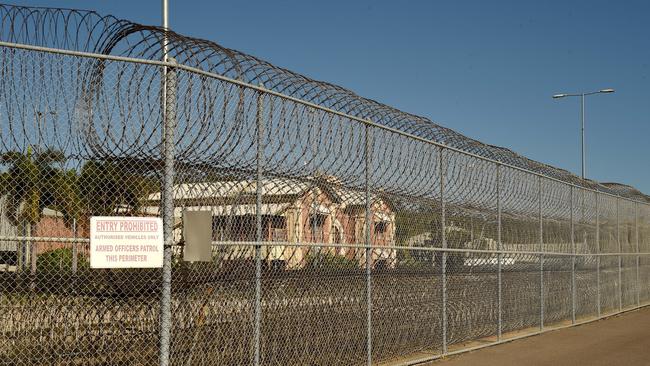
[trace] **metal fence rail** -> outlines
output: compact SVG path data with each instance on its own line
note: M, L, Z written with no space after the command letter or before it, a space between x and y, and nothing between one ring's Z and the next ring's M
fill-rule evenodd
M347 364L412 363L569 324L575 324L646 305L650 299L650 203L639 191L578 180L565 172L468 139L424 120L360 98L338 87L306 80L246 55L161 30L86 12L0 6L3 22L0 31L0 260L0 365L136 364L140 365L309 364ZM166 236L165 263L162 269L99 270L89 268L89 217L102 215L163 216ZM183 262L182 211L211 211L213 234L211 263ZM170 39L170 61L158 61L161 40Z

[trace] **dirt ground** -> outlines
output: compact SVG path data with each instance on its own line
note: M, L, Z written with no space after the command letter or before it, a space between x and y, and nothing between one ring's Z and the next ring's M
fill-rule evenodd
M539 335L442 359L426 364L430 366L471 366L475 365L486 366L555 366L568 365L611 366L621 365L630 366L650 365L650 306L638 310L584 325L553 331Z

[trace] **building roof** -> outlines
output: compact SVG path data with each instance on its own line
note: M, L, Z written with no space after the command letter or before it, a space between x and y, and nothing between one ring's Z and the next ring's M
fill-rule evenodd
M179 218L183 210L210 210L213 215L254 215L256 211L256 203L241 199L241 203L237 203L238 198L255 196L257 191L257 182L253 179L189 183L174 185L174 198L177 202L174 213ZM331 196L333 201L342 209L365 206L365 192L342 187L336 184L324 184L285 178L271 178L261 180L261 189L264 202L261 207L262 215L275 215L284 211L299 198L316 188ZM159 215L160 192L156 192L149 195L146 200L148 202L143 209L144 214ZM319 204L316 210L320 213L327 214L331 212L330 208ZM375 194L370 194L371 202L386 201ZM390 217L384 214L381 218L378 213L374 213L381 221L390 221Z
M254 180L236 180L234 181L219 181L209 182L187 183L179 184L174 186L174 199L180 200L185 199L229 198L245 195L255 195L257 191L257 182ZM299 195L310 189L310 184L296 180L282 179L263 179L261 188L263 196L280 195ZM161 200L161 192L157 192L148 196L148 200L153 201Z
M242 204L240 205L220 205L196 206L176 207L174 210L174 217L181 217L183 211L210 211L213 216L235 216L256 215L256 204ZM262 215L278 215L287 209L291 205L287 203L282 204L262 204L260 210ZM147 214L156 216L160 215L160 210L159 206L146 206L142 211Z
M278 202L282 201L281 196L300 196L316 187L328 194L343 207L365 205L365 192L347 188L334 184L324 184L285 178L261 179L261 193L265 198L276 197ZM257 191L257 181L249 179L244 180L236 180L190 183L174 185L174 200L198 201L203 200L209 201L214 199L235 198L244 196L255 195ZM161 192L154 192L147 197L147 201L152 202L161 201ZM373 202L384 199L371 193L370 198Z

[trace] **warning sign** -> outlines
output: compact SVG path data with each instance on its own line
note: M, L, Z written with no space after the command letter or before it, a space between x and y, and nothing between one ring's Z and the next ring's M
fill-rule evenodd
M90 224L90 268L155 268L162 267L163 261L163 245L162 222L161 218L131 217L91 217Z

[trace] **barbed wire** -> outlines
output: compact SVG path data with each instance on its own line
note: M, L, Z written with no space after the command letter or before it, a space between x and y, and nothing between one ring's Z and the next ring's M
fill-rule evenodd
M568 171L531 160L505 148L482 143L439 125L426 118L407 113L357 95L351 91L329 83L313 80L241 52L223 47L213 42L184 36L155 26L147 26L90 11L67 9L41 8L0 5L2 24L0 28L0 40L11 42L80 51L123 56L152 60L161 60L163 38L168 37L169 54L178 63L254 85L263 85L268 89L353 116L361 118L442 144L573 184L638 200L650 201L646 195L631 187L620 184L605 185L589 180L583 180ZM157 116L155 108L144 109L145 105L154 106L153 100L138 100L139 95L156 95L157 77L155 72L134 71L130 65L121 69L112 84L103 79L106 63L101 61L86 64L86 98L94 98L95 103L102 99L99 84L111 87L128 84L124 89L116 89L126 94L117 96L124 113L132 112L140 108L141 117L148 115ZM179 92L179 99L184 99L188 105L194 100L200 113L186 129L196 131L195 140L203 141L217 127L211 123L215 121L214 111L206 101L223 98L225 104L234 102L233 108L237 108L236 114L241 114L248 96L244 90L232 90L229 97L220 92L218 83L202 81L203 85L192 85L184 92ZM193 153L187 145L183 153L195 156L206 153L205 145L192 144ZM157 144L151 144L150 150L158 148Z

